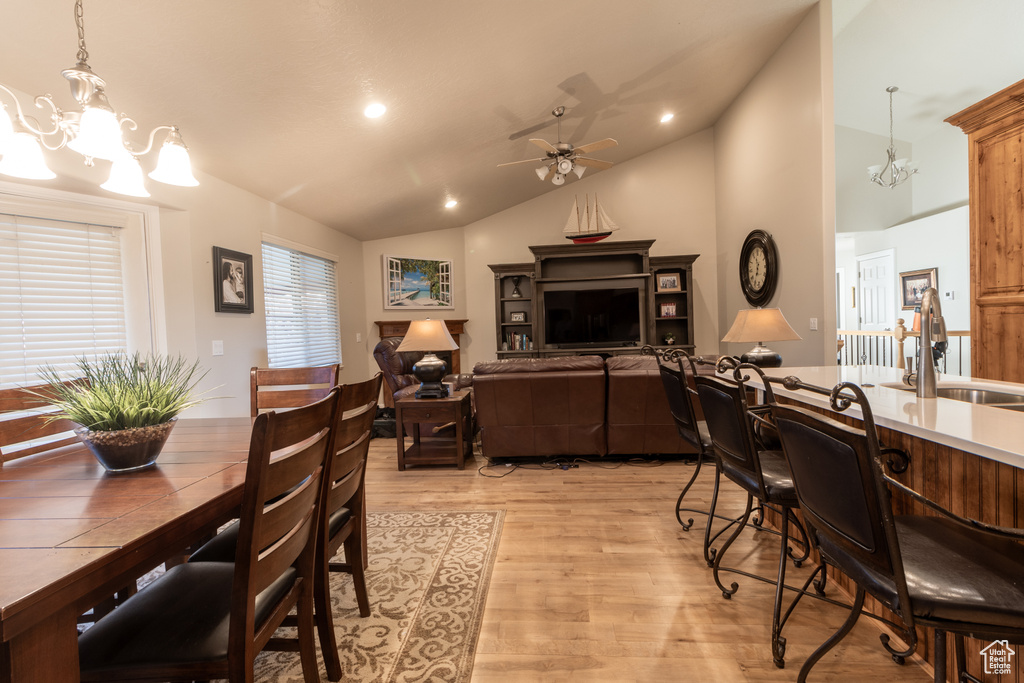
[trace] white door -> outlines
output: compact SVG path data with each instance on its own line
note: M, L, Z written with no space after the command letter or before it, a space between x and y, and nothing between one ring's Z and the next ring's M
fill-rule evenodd
M859 329L876 331L891 330L896 322L895 258L893 249L863 255L857 257L858 271L858 315Z

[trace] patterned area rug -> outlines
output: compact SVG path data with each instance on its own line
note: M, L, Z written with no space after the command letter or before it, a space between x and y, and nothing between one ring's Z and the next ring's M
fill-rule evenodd
M346 683L406 683L421 682L468 683L472 672L474 655L489 582L503 522L504 511L448 512L403 512L369 513L367 523L369 565L366 576L372 615L360 619L349 575L332 574L332 602L335 628ZM303 681L297 653L263 653L256 662L256 682L281 683ZM327 678L320 659L321 679Z

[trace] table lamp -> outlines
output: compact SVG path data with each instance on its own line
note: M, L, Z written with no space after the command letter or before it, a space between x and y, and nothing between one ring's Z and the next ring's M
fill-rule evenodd
M403 340L397 349L398 352L419 351L427 352L412 368L413 375L422 383L415 394L415 398L442 398L448 396L448 389L441 383L447 371L447 364L435 354L434 351L451 351L459 348L442 320L428 319L420 321L411 321Z
M782 356L764 346L764 342L799 340L802 339L789 324L778 308L740 309L732 326L722 340L723 342L756 343L755 347L741 356L741 361L761 367L775 368L782 365Z

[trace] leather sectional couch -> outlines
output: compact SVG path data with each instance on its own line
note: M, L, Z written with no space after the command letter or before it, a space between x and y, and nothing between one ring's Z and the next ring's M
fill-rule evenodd
M669 410L656 360L650 356L627 355L605 359L599 356L573 356L495 360L478 363L473 370L473 387L477 421L482 433L483 455L492 458L534 456L569 457L696 453L695 449L679 436Z

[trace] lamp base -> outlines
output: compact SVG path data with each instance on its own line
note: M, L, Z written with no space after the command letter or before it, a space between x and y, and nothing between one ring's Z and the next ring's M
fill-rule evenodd
M781 355L758 343L754 348L741 356L741 362L747 363L764 368L776 368L781 366L782 360Z
M415 398L443 398L449 396L448 389L442 382L447 370L447 364L432 352L427 352L412 368L413 375L422 382L415 394Z

